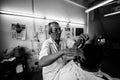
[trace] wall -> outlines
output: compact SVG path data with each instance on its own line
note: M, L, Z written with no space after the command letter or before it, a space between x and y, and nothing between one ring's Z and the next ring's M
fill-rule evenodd
M119 33L120 27L119 28L120 22L119 24L120 19L120 15L118 14L113 15L105 17L103 16L106 14L111 13L107 11L112 11L112 8L114 7L109 6L111 7L107 6L104 6L102 7L90 12L89 15L89 33L91 37L95 37L93 36L100 34L98 35L103 35L104 36L112 43L114 43L119 44L120 42L120 37Z
M74 24L70 24L70 27L85 27L86 25L86 15L83 8L81 8L64 0L33 0L34 4L32 4L32 0L0 0L0 10L13 12L23 14L33 14L34 11L34 15L38 16L43 18L44 17L46 18L58 20L75 22L83 24L83 25ZM20 45L28 47L31 49L36 49L38 45L39 44L35 41L33 41L33 33L37 31L38 33L39 31L40 26L42 26L43 32L45 29L45 25L46 25L52 20L36 19L35 19L27 17L16 16L12 15L0 14L0 34L2 41L1 39L0 44L2 44L0 51L8 48L17 47L15 46ZM27 30L27 39L23 41L21 40L15 40L11 38L11 24L13 23L20 23L25 25ZM46 39L46 35L44 31L43 33L39 33L40 45ZM61 26L63 30L64 26L65 28L67 23L60 22L60 26Z
M95 37L97 35L104 35L104 31L103 26L100 19L99 12L98 10L93 10L95 11L91 11L89 14L89 34L91 39Z

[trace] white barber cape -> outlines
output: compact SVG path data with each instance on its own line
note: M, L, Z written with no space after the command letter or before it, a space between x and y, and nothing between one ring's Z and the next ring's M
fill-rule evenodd
M59 59L50 65L45 67L43 67L43 73L42 71L43 76L43 80L105 80L101 78L94 75L93 73L85 71L79 66L74 63L75 62L71 60L71 61L66 64L64 64L64 60L63 62L62 58L59 58ZM63 41L62 39L59 46L51 39L53 38L50 38L48 39L43 43L39 56L40 54L39 59L40 59L44 56L57 53L60 49L64 49L68 47L67 46L68 44L66 43L70 43L70 45L73 45L74 44L74 40L72 43L72 41L68 42L70 41L66 42L68 41L63 39Z

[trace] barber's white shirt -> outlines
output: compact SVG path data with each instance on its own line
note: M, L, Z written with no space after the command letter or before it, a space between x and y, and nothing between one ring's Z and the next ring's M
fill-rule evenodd
M56 41L53 41L51 37L47 40L43 42L45 43L43 43L39 56L40 54L39 58L40 60L43 56L47 56L48 55L57 53L59 50L64 49L67 47L66 42L65 38L64 40L63 38L60 42L60 45L58 45L54 42ZM43 67L43 79L46 80L54 80L54 79L56 75L62 67L63 67L64 63L62 59L63 58L59 58L59 59L50 65L45 67Z

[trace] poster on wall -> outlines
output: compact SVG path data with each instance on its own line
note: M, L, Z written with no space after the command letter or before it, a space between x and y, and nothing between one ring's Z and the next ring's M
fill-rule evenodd
M38 30L37 28L38 31L34 32L34 41L36 41L40 42L39 36L40 38L43 34L44 36L44 30L43 26L39 26Z
M74 37L74 28L70 27L69 23L68 22L65 28L65 38L69 38L73 39Z
M65 27L66 38L70 38L71 34L71 28L69 27Z
M45 31L43 27L45 26L39 26L39 32L40 34L44 34L44 30Z
M11 24L12 36L13 39L20 40L26 40L26 26L23 24L15 23L17 24Z

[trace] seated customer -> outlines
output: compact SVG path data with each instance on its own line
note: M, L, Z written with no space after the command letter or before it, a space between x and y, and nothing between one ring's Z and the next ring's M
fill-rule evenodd
M85 69L89 71L94 71L92 72L98 71L101 61L102 62L104 55L103 57L102 51L100 46L94 45L94 44L90 42L91 43L87 43L83 49L85 58L86 58L82 63L81 61L81 66Z

